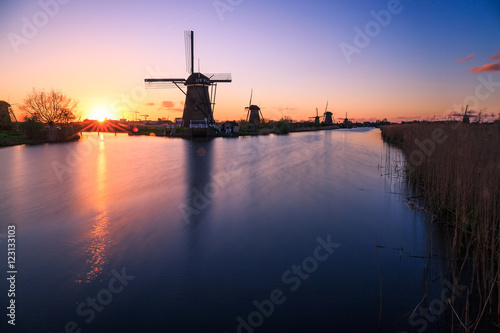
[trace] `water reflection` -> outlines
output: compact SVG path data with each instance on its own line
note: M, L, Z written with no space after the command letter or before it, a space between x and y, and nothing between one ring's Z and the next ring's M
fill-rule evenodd
M183 212L184 221L188 225L195 226L204 220L209 213L212 203L212 199L215 194L214 183L211 176L213 148L213 140L199 139L185 142L186 146L186 166L188 170L187 177L187 192Z
M107 179L108 175L107 171L106 150L104 139L101 135L98 145L98 152L95 178L96 182L95 185L96 191L93 196L89 196L89 201L85 203L89 206L93 206L96 212L92 220L93 225L86 238L86 245L85 252L87 257L84 277L76 281L79 283L84 282L89 283L96 279L103 270L108 261L106 253L111 242L110 233L110 224L108 204L107 202L108 194Z

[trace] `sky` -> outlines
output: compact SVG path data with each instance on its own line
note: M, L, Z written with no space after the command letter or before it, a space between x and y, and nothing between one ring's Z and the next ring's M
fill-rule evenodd
M166 118L171 120L182 115L184 96L178 89L145 89L144 78L187 77L184 41L184 30L194 30L196 67L207 73L231 73L233 82L218 84L214 116L217 121L245 119L251 88L253 93L252 104L259 104L265 118L279 120L283 115L299 121L315 116L317 107L323 114L327 102L336 120L346 117L360 121L386 118L392 121L432 119L442 119L468 105L470 109L498 117L500 113L500 0L400 0L331 0L327 1L263 0L145 0L138 1L56 0L0 0L0 98L13 104L22 102L33 89L58 90L79 101L78 116L82 119L104 114L115 119L149 115L149 119ZM14 110L22 116L15 105Z

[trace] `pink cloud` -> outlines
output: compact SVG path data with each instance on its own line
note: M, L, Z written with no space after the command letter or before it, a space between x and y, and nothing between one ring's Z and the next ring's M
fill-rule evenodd
M493 72L500 71L500 62L495 62L497 63L485 64L480 67L473 67L468 70L474 73L491 72Z
M406 121L413 120L417 120L423 117L421 116L399 116L391 118L392 119Z
M490 60L496 60L500 59L500 53L499 53L495 55L493 55L493 56L488 59Z
M457 63L460 63L465 61L469 61L469 60L473 59L474 55L475 54L471 54L467 56L468 57L462 58L457 60Z
M183 112L183 108L184 102L180 102L181 107L179 107L175 108L176 103L173 101L162 101L159 108L158 107L158 111L164 111L179 112Z
M150 103L144 103L145 106L153 106L156 104L152 102L148 102Z
M162 108L166 108L169 109L174 107L175 103L172 101L162 101L161 106Z

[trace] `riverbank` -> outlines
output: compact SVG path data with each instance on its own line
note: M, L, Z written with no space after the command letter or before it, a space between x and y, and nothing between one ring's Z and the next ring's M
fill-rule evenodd
M404 173L406 180L414 184L421 199L420 204L456 230L451 251L463 262L467 261L472 267L473 274L467 278L483 302L482 306L489 306L497 322L500 315L500 292L498 280L500 269L500 237L499 233L500 217L500 124L467 124L456 122L442 122L398 125L393 125L381 127L383 139L401 148L406 158ZM461 277L463 267L458 264L457 275Z
M58 143L72 141L76 141L80 139L80 135L78 134L78 130L71 126L66 127L43 128L35 130L13 131L0 131L0 147L8 147L20 145L37 145L49 143Z
M237 132L226 133L222 132L210 131L208 135L210 137L229 137L250 136L254 136L276 134L285 134L299 132L305 132L340 129L340 127L336 125L326 126L296 127L289 124L283 125L270 128L266 127L258 128L253 130L241 129ZM161 136L167 136L183 138L193 137L187 128L178 128L166 129L165 127L157 126L136 126L137 131L129 133L132 135Z

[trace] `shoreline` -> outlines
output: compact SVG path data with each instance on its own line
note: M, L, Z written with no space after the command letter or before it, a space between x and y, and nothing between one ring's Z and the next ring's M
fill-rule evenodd
M275 132L268 128L264 128L251 132L227 133L218 133L215 135L207 135L206 138L227 138L248 137L266 135L287 135L291 133L329 131L333 130L346 129L336 125L331 126L310 127L300 128L291 128L285 133ZM108 133L113 134L113 132L78 131L76 136L70 139L54 140L42 139L44 140L28 139L22 139L18 141L16 140L9 141L7 135L7 141L0 141L0 149L3 148L18 146L33 146L47 144L72 142L80 140L83 133ZM183 134L183 132L174 135L158 133L164 131L164 129L152 128L148 132L147 128L143 128L140 133L130 133L122 132L122 134L128 134L128 136L152 136L178 138L191 139L194 137L192 136ZM11 134L20 134L11 130ZM351 127L354 128L361 128L359 127ZM199 138L195 136L194 138Z

